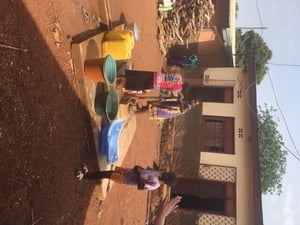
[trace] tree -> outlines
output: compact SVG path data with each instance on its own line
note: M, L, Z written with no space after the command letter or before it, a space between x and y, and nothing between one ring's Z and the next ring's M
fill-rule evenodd
M266 65L268 61L269 60L270 60L272 56L272 52L259 34L254 32L253 30L248 31L243 34L242 33L241 29L237 29L236 32L236 64L237 66L246 68L247 66L246 61L246 57L247 53L251 52L255 54L256 71L256 81L258 85L263 79L268 69Z
M258 120L258 127L259 149L260 156L261 186L261 190L263 194L269 193L272 194L276 193L279 195L282 191L282 178L286 171L287 157L287 151L282 148L284 144L283 141L282 135L278 132L277 127L278 127L277 123L274 119L273 113L277 111L272 107L269 108L265 103L265 107L263 110L259 105Z

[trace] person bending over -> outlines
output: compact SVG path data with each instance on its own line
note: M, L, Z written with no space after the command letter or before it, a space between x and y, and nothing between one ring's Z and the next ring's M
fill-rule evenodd
M128 185L132 185L136 186L140 190L154 190L160 187L160 185L165 184L172 187L176 184L176 175L171 172L162 172L154 169L150 167L144 168L137 165L132 168L115 167L115 170L103 171L89 172L85 164L82 171L77 171L76 175L79 180L88 179L109 179L117 183Z

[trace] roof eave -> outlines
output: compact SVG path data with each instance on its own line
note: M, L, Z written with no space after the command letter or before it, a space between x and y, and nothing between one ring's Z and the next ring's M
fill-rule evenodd
M251 111L250 113L251 135L252 150L253 184L253 189L254 197L253 201L254 213L254 225L263 225L262 201L260 174L259 150L258 133L257 107L256 83L255 68L255 58L253 54L249 54L247 60L247 72L249 79L249 106Z

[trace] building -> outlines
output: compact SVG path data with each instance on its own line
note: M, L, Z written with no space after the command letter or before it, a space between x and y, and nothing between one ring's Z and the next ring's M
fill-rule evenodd
M254 68L254 57L248 57L248 71L244 71L240 68L208 68L203 72L203 76L196 85L202 100L202 104L194 115L198 115L199 120L193 119L194 124L198 123L198 130L194 129L181 134L181 137L174 137L185 141L174 147L173 160L173 169L178 176L178 184L170 190L171 196L178 195L183 196L179 209L168 217L167 224L222 224L233 225L237 224L246 225L263 225L260 183L260 174L257 128L256 86ZM190 140L184 137L191 137Z
M247 71L240 68L235 68L235 32L236 0L211 0L214 7L214 14L209 24L201 29L197 40L189 42L189 46L174 46L170 51L171 55L179 56L197 54L199 63L196 68L181 67L185 81L191 85L193 96L202 100L200 106L181 118L176 118L174 122L174 144L171 155L173 171L178 175L178 182L176 186L169 190L171 196L179 195L183 196L179 208L167 218L167 224L229 225L263 225L260 180L260 173L257 125L256 87L254 57L250 56L248 60Z

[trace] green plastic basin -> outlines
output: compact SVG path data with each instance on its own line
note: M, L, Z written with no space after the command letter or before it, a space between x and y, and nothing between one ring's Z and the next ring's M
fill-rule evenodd
M116 67L116 63L114 59L111 55L107 55L105 58L105 60L103 66L103 71L106 83L109 85L113 85L115 81L116 77L116 72L117 74Z
M107 119L111 121L115 119L117 115L118 111L118 96L116 91L115 90L111 90L111 91L102 94L98 94L95 99L94 106L94 107L96 114L102 117L106 117Z

